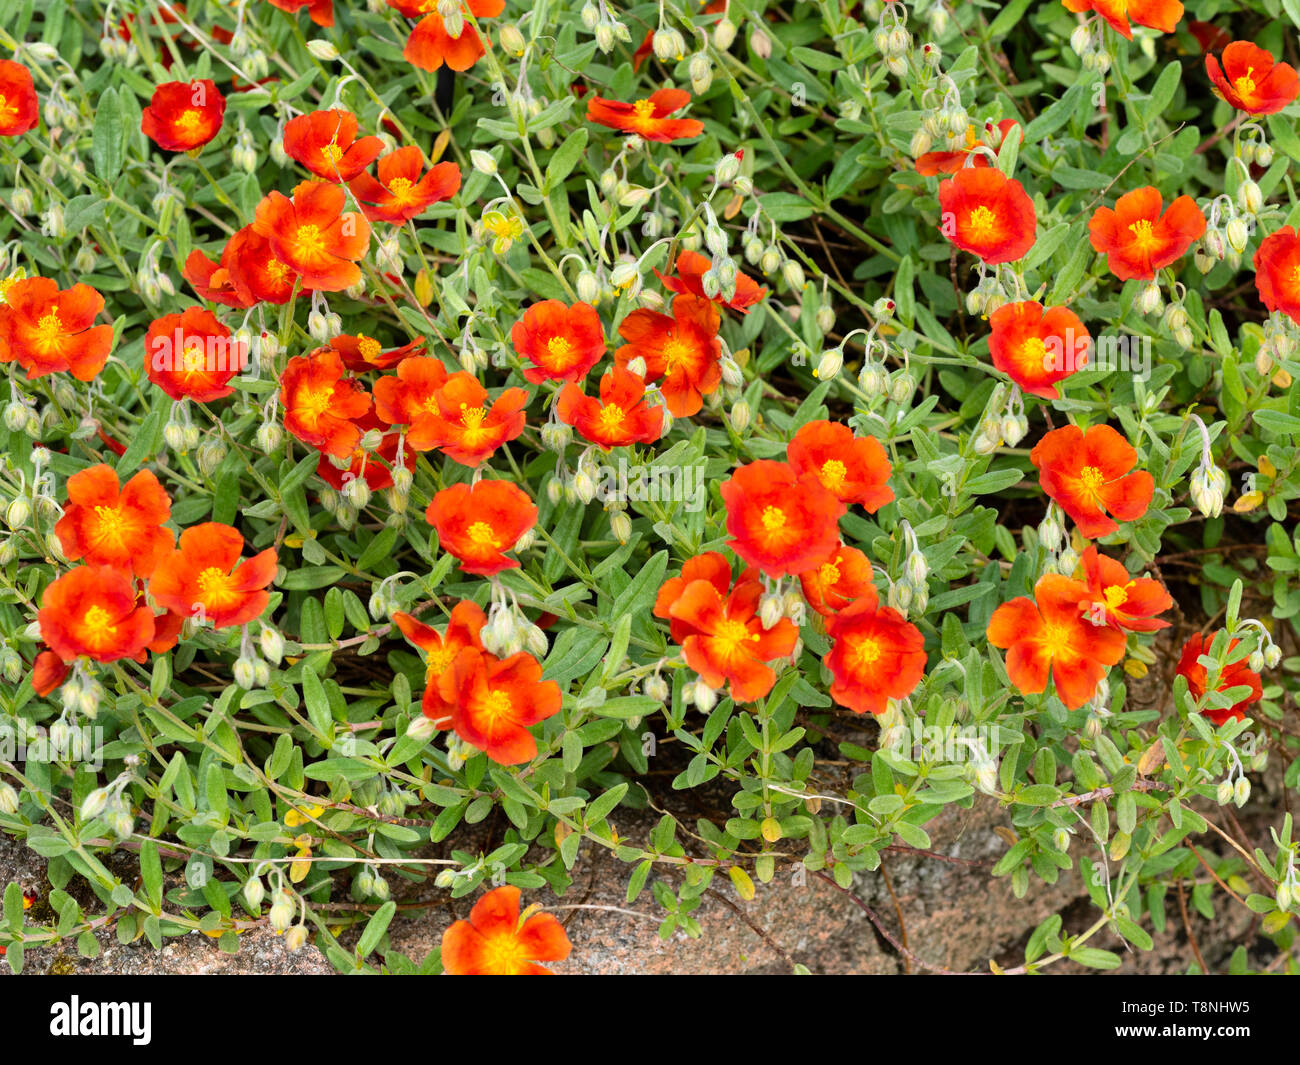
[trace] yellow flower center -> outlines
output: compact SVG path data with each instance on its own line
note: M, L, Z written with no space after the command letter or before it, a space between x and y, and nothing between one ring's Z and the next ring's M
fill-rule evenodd
M636 101L633 105L634 112L638 118L645 119L653 117L655 108L653 102L648 99L643 98Z
M508 692L501 690L492 690L484 701L482 709L489 719L493 721L500 717L508 716L512 709L512 701Z
M1020 356L1023 363L1027 366L1046 369L1048 356L1046 345L1040 337L1030 337L1024 341L1020 349Z
M726 619L720 623L714 634L714 640L720 650L724 655L729 657L739 652L745 643L758 641L758 635L750 632L745 622L735 619Z
M858 670L871 666L882 657L883 651L878 640L871 636L862 636L856 639L850 639L849 644L850 657Z
M554 363L559 366L564 366L572 359L573 345L567 338L557 336L549 339L547 343L547 349Z
M207 599L229 591L230 576L218 567L213 566L205 569L198 574L197 583L201 594Z
M1127 601L1129 587L1134 583L1130 581L1128 585L1114 585L1104 588L1104 595L1108 610L1113 611L1117 609Z
M268 275L273 284L278 285L283 285L289 278L291 271L287 265L275 258L270 258L267 262L265 268Z
M333 139L330 143L322 147L321 152L322 156L332 165L336 164L343 158L344 152Z
M688 360L692 351L691 347L687 342L674 338L666 342L663 349L663 355L665 362L665 373L671 375L680 365Z
M1038 638L1039 642L1044 645L1049 654L1054 656L1068 649L1071 643L1072 633L1070 629L1061 624L1045 624Z
M774 506L767 506L760 517L765 530L770 533L778 532L783 529L787 521L786 516L782 510Z
M381 353L381 345L375 340L363 334L358 336L358 352L363 359L368 362L372 362Z
M296 411L305 418L313 420L319 419L329 408L334 392L334 387L329 384L322 387L304 389L296 398L295 407Z
M504 975L513 974L529 962L525 948L513 930L487 937L483 950L483 959L484 967L489 974Z
M388 190L392 197L396 200L404 202L410 200L412 197L411 191L414 187L414 183L408 179L403 177L393 178L389 183Z
M186 344L183 350L183 368L186 373L196 373L202 371L206 367L205 353L202 344Z
M466 430L472 431L480 429L486 416L486 410L482 407L470 407L466 404L461 404L460 409L461 423Z
M823 464L820 471L820 478L825 486L833 492L837 492L843 487L847 473L847 469L844 463L838 460L832 459Z
M1132 242L1140 251L1151 247L1158 243L1158 239L1155 234L1152 222L1144 218L1130 224L1128 228L1133 235Z
M1235 79L1234 84L1239 94L1243 96L1247 96L1251 95L1255 92L1257 87L1251 76L1253 73L1253 67L1249 67L1246 74Z
M198 133L203 123L203 115L197 110L190 109L183 112L176 121L176 126L183 132L189 135L194 135Z
M825 563L818 568L818 579L824 586L829 587L836 585L839 581L841 577L841 572L836 564L839 560L838 555L834 561Z
M998 228L998 220L994 212L987 207L980 205L970 212L967 218L967 228L971 237L976 240L983 241L991 239L995 234Z
M304 252L309 255L317 255L324 254L325 250L323 236L318 226L314 224L306 224L298 227L296 235L297 242Z
M38 321L36 341L40 347L49 347L55 345L65 332L64 325L56 312L50 311Z
M1080 479L1085 490L1088 492L1095 494L1102 485L1105 479L1103 474L1097 467L1089 466L1085 466L1080 472Z
M90 635L96 639L106 641L115 636L117 629L109 612L101 606L96 605L89 608L83 617L83 625Z
M101 541L110 539L120 541L123 533L124 521L121 509L100 505L96 505L94 509L98 520L98 537Z
M492 526L485 522L480 521L472 524L467 531L469 537L474 543L486 546L497 547L497 538Z
M431 681L440 677L451 665L454 660L459 649L445 644L440 650L428 652L428 656L426 672L426 681Z
M625 412L616 404L610 404L603 407L597 420L597 424L600 431L607 434L617 433L625 420Z

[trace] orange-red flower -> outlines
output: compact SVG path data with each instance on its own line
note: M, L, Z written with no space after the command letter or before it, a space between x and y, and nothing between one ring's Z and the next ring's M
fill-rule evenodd
M1117 663L1124 655L1126 639L1124 632L1104 625L1094 625L1081 613L1080 604L1090 595L1087 585L1058 574L1046 574L1037 581L1033 599L1020 596L996 608L985 633L991 645L1007 650L1005 661L1008 677L1023 694L1043 693L1050 673L1058 695L1071 711L1091 700L1108 667Z
M113 326L92 324L104 307L103 297L91 286L79 283L62 292L55 281L39 276L11 282L4 293L4 305L0 307L0 362L18 361L32 380L53 372L69 371L81 381L91 381L105 365L112 346Z
M504 552L512 549L521 537L535 526L538 514L535 504L519 487L507 481L485 480L472 486L461 483L439 491L427 507L426 518L437 531L442 548L460 560L465 573L488 576L519 565L517 560L506 557Z
M687 663L709 687L717 689L728 683L730 697L737 703L752 702L766 695L775 683L777 673L765 663L792 655L799 631L789 619L781 617L772 628L764 628L759 615L759 604L764 591L761 582L741 579L730 593L721 590L709 579L698 579L686 584L669 608L670 618L683 627L685 634L681 644Z
M333 0L268 0L274 7L291 14L296 13L306 6L311 21L318 26L328 28L334 26Z
M668 117L690 103L691 97L686 90L663 88L630 104L603 98L594 94L588 101L587 116L589 120L611 128L636 135L646 140L665 143L699 136L704 130L703 122L693 119L675 119Z
M1246 687L1250 689L1248 694L1228 708L1206 708L1201 712L1218 727L1230 720L1243 720L1249 706L1262 698L1262 685L1259 675L1248 667L1248 655L1243 654L1236 659L1229 661L1220 672L1216 691L1225 691L1237 687ZM1199 701L1206 696L1209 670L1197 660L1202 655L1208 654L1213 638L1207 639L1198 632L1184 645L1176 672L1186 679L1192 700ZM1240 641L1232 638L1228 647L1229 657Z
M423 155L418 147L406 145L378 159L376 178L365 172L357 175L349 182L349 189L361 204L363 212L368 220L401 224L418 216L434 204L452 198L459 190L462 178L458 165L453 162L437 163L424 173Z
M892 469L882 445L873 437L857 437L847 425L817 419L802 426L787 447L788 463L797 475L812 475L844 505L861 504L868 513L873 513L896 498L888 483Z
M441 634L434 628L403 612L393 613L393 619L407 639L426 653L426 680L421 712L440 728L447 728L451 723L452 706L439 693L439 682L462 650L469 648L485 651L479 634L487 622L486 615L476 603L466 600L458 603L452 610L445 632Z
M1022 258L1034 244L1036 237L1036 212L1033 202L1018 181L1008 178L995 168L964 167L939 185L938 196L941 212L941 232L957 247L975 254L990 265Z
M202 299L234 308L245 309L252 306L256 301L241 295L229 273L220 263L214 261L200 249L193 249L187 258L181 272L183 277Z
M79 566L56 580L45 589L38 614L41 637L63 661L70 662L83 655L101 663L140 655L154 636L154 614L148 607L138 606L135 588L130 577L120 569L109 566Z
M722 318L713 302L701 296L685 294L674 297L671 315L643 308L632 311L620 323L618 333L626 342L614 351L617 366L624 367L634 358L642 358L646 367L645 381L658 383L669 412L675 417L688 417L700 412L704 396L716 391L721 381L721 343L717 336Z
M845 505L813 475L799 476L788 464L769 460L760 460L737 468L720 490L727 512L727 529L733 538L728 544L745 561L772 577L803 573L825 562L839 545L838 519L845 513Z
M384 143L378 136L368 136L358 139L358 121L355 115L345 109L316 110L297 116L286 124L283 135L283 148L286 155L300 163L316 176L332 182L350 182L383 152Z
M1045 493L1057 502L1076 524L1081 535L1090 539L1110 534L1119 528L1116 520L1135 521L1146 512L1154 493L1154 479L1145 471L1130 472L1138 460L1136 451L1120 433L1106 425L1095 425L1085 432L1076 425L1067 425L1046 433L1030 453L1031 462L1040 470L1040 483Z
M203 79L186 82L178 81L161 84L155 89L150 103L142 113L141 130L161 148L168 151L190 151L209 143L221 129L227 103L212 80Z
M246 342L231 338L230 330L220 323L212 313L199 307L192 307L179 314L169 314L153 321L147 331L145 349L146 369L148 378L174 400L190 399L204 403L231 395L236 389L228 382L246 367L248 350Z
M681 294L688 294L707 299L702 278L712 267L712 261L700 253L688 250L680 253L676 262L676 276L665 276L656 268L655 272L667 290ZM720 303L730 309L747 315L749 308L762 300L767 295L767 289L760 286L747 274L737 271L735 292L729 300L720 292L713 298L713 302Z
M380 420L390 425L414 425L418 420L437 409L436 393L445 384L449 375L440 359L430 356L420 356L402 360L398 365L396 375L380 377L373 386L375 410Z
M371 409L371 399L359 382L345 375L340 356L331 349L323 348L290 360L280 381L280 397L285 410L284 425L299 440L328 454L343 458L355 450L363 433L355 422Z
M353 335L343 334L331 339L329 346L338 352L348 370L360 371L389 369L398 365L408 358L422 355L426 346L425 338L418 338L396 348L385 351L378 341L364 334Z
M1174 200L1162 215L1162 197L1155 187L1146 186L1122 195L1113 208L1099 207L1090 221L1090 239L1094 250L1106 254L1108 267L1119 280L1153 280L1156 271L1175 262L1205 231L1207 221L1191 196L1183 195Z
M1096 624L1104 624L1123 631L1150 632L1169 627L1169 623L1155 616L1173 607L1173 600L1159 581L1148 577L1132 577L1123 563L1099 553L1096 545L1089 545L1081 557L1082 577L1087 586L1088 595L1080 604L1086 618Z
M489 400L488 392L472 373L461 371L448 376L417 406L409 394L402 399L408 426L407 443L416 450L421 451L437 448L455 461L473 467L485 461L503 444L518 437L523 430L526 419L524 411L530 397L523 388L507 388L494 403ZM392 381L402 383L400 378L383 378L376 386L377 395L380 386ZM386 401L381 411L392 409Z
M1038 302L1025 301L1003 304L989 316L991 331L989 342L991 358L994 367L1010 376L1025 392L1048 399L1060 398L1056 385L1087 365L1092 343L1090 335L1077 315L1066 307L1045 308Z
M297 271L277 255L269 238L259 233L250 225L238 230L229 240L222 256L221 268L209 278L212 284L231 285L242 306L252 306L260 301L283 306L291 297L299 275ZM303 289L319 287L303 278Z
M693 629L683 621L673 618L671 611L672 605L680 598L686 587L696 580L706 580L716 588L720 597L726 597L730 592L732 579L731 564L725 556L715 551L709 551L692 557L684 562L680 575L666 580L659 590L653 610L653 616L669 621L671 634L674 641L680 646ZM737 586L748 581L757 581L757 572L752 568L747 568L737 581Z
M173 547L174 534L164 526L170 516L171 500L153 473L146 470L139 471L122 487L113 468L104 463L74 473L67 481L68 502L54 529L64 554L71 561L85 559L88 564L111 566L146 578Z
M528 729L559 712L563 699L557 682L542 680L542 666L531 654L522 651L502 660L490 653L470 648L461 650L439 680L439 695L450 707L452 728L462 740L487 754L489 759L503 765L513 765L529 761L538 755L536 741Z
M342 490L350 480L362 477L372 491L381 491L394 485L393 472L397 465L397 457L402 435L397 432L389 432L382 436L380 443L373 453L357 447L353 452L348 470L338 469L328 456L322 453L317 469L318 475L336 490ZM383 423L371 412L356 420L357 427L364 433L372 429L383 429ZM416 453L406 446L402 454L402 465L413 471L416 463Z
M664 407L650 405L645 399L645 383L639 376L617 365L602 376L600 384L600 398L587 396L578 385L571 383L564 387L557 402L556 413L560 420L573 426L582 437L605 451L635 443L654 443L662 433Z
M575 382L581 381L606 352L606 344L602 323L595 309L583 301L570 306L554 299L532 304L512 328L511 337L517 352L532 365L523 367L524 377L533 384L548 380Z
M978 149L985 147L986 143L977 136L977 128L970 124L967 129L965 147L955 150L925 152L916 159L915 166L918 173L924 176L935 176L939 174L953 174L963 168L969 159L971 165L978 168L990 166L987 155ZM1016 128L1018 137L1023 137L1023 132L1019 130L1019 123L1014 119L1005 119L997 125L999 144ZM990 126L986 123L986 136Z
M1253 263L1256 271L1255 282L1260 297L1269 311L1281 311L1300 324L1300 232L1286 225L1262 240L1253 258Z
M1133 39L1130 22L1167 33L1174 32L1184 12L1184 5L1178 0L1062 0L1068 11L1080 13L1094 11L1119 33L1127 39Z
M182 618L193 617L218 629L246 624L262 614L270 600L267 590L277 571L277 555L274 548L269 548L248 559L241 560L244 538L237 529L221 523L207 522L186 529L180 534L179 546L159 563L149 581L149 591L156 603Z
M435 71L445 64L453 71L469 70L485 53L485 44L467 17L459 35L453 38L448 31L442 16L438 13L436 0L388 0L389 5L408 17L421 19L411 34L402 56L415 66L426 71ZM471 14L477 19L498 16L504 9L504 0L466 0L461 12Z
M891 607L880 607L877 596L863 596L827 620L827 631L834 643L824 662L834 678L829 693L835 701L856 713L884 714L890 699L901 699L911 694L923 676L926 662L923 636L917 628Z
M58 654L51 650L44 650L38 654L32 668L32 690L39 696L46 697L62 685L71 671L69 665Z
M850 604L861 599L879 600L872 579L872 567L866 555L855 547L841 544L827 560L818 566L799 574L799 578L803 595L813 610L826 617L837 614Z
M11 60L0 60L0 136L18 136L36 127L39 120L39 105L31 73L24 65Z
M1276 114L1293 101L1300 92L1300 78L1294 68L1284 62L1277 62L1269 52L1248 41L1235 41L1227 46L1222 52L1222 69L1213 55L1207 54L1205 58L1207 73L1215 87L1217 94L1236 109L1252 115Z
M519 910L520 892L517 887L506 885L488 892L473 907L468 921L457 921L448 928L442 937L441 954L445 972L454 975L553 975L536 961L562 961L569 956L571 944L563 928L555 917L544 913L529 913L521 922Z
M364 257L369 245L370 225L361 214L344 211L346 196L341 188L328 182L308 180L294 188L292 200L273 190L260 202L255 211L254 231L269 241L271 251L277 259L302 276L304 287L326 291L339 291L357 283L362 275L356 261Z

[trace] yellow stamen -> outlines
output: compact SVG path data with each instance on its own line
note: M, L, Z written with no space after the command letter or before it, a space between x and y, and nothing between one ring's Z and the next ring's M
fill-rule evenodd
M469 537L474 543L495 548L498 544L497 538L492 526L485 522L480 521L472 524L467 531Z
M978 241L986 241L992 239L996 234L999 227L998 219L992 210L984 206L978 206L967 215L967 228L971 237Z

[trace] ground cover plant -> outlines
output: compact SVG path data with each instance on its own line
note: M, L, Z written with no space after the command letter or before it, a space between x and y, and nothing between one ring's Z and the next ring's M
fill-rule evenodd
M1118 968L1172 925L1189 929L1182 970L1207 970L1187 914L1252 913L1225 969L1294 973L1300 884L1291 811L1300 779L1300 604L1299 108L1300 8L1293 0L1011 0L1004 4L504 0L0 0L0 357L6 376L0 469L0 827L48 861L48 883L7 886L0 939L9 967L59 943L93 955L107 926L125 943L203 932L230 953L256 927L320 948L341 971L531 973L582 961L560 920L580 864L603 852L620 862L628 906L658 916L662 936L695 935L706 890L745 902L822 877L852 894L898 851L940 860L926 827L957 809L996 808L1005 853L967 876L1008 877L1015 892L1078 875L1093 907L1081 924L1053 915L1028 933L1013 973ZM451 898L475 902L427 957L406 957L389 942L394 921ZM917 969L942 967L911 952L868 907L880 934ZM689 797L706 791L725 816L700 816Z

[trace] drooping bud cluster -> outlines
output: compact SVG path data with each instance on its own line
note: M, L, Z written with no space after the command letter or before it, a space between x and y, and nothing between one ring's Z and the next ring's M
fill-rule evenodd
M1228 485L1228 475L1213 462L1210 437L1207 429L1199 417L1193 414L1190 418L1200 432L1202 448L1200 462L1189 478L1189 494L1197 509L1207 518L1217 518L1222 510Z

